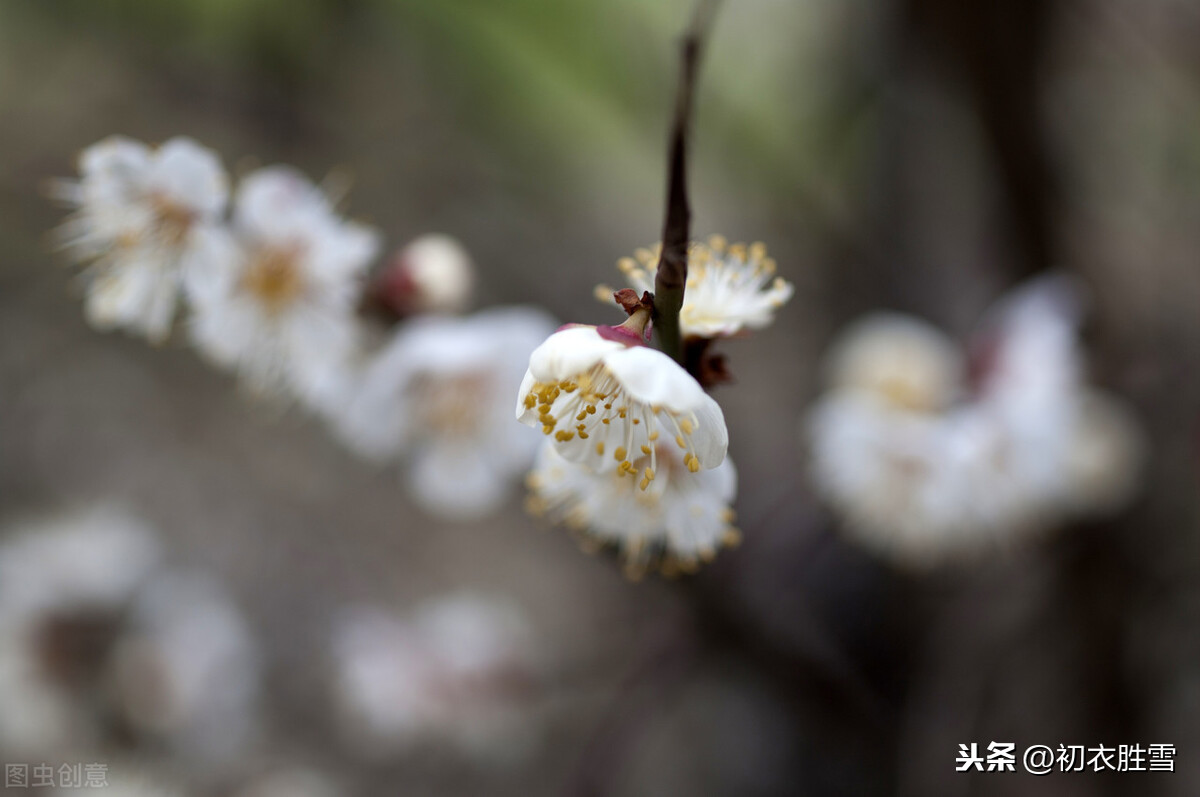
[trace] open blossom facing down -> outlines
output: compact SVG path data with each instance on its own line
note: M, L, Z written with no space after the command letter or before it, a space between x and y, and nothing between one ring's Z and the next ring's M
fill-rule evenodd
M732 525L734 514L730 506L736 492L736 470L728 457L714 469L692 472L684 463L683 452L672 442L654 444L657 476L642 490L638 479L608 468L598 472L561 456L549 441L540 449L536 465L526 480L532 492L528 503L532 512L563 523L589 541L617 546L630 576L637 577L653 564L667 573L694 570L699 563L710 560L721 547L736 544L741 536ZM634 459L634 468L639 472L650 464L651 455L642 451Z
M828 501L848 519L848 530L864 543L909 563L924 564L1004 546L1078 517L1093 516L1121 508L1136 491L1142 444L1136 422L1120 402L1086 385L1077 335L1080 307L1078 288L1056 275L1032 281L1007 296L987 317L972 352L973 380L968 385L961 355L948 338L919 320L890 314L874 316L855 325L832 348L826 373L832 390L811 410L807 423L812 452L814 479Z
M533 352L517 398L516 417L524 424L541 428L564 458L584 464L594 470L629 474L646 491L658 472L657 450L659 442L678 446L685 468L691 472L714 468L724 460L729 438L721 408L688 373L665 354L642 344L649 310L638 309L622 327L568 326L555 333ZM650 459L644 467L636 469L633 463L644 453Z
M515 606L489 596L459 593L421 605L412 617L396 617L375 609L361 608L346 612L335 629L332 648L335 682L334 700L345 742L357 754L379 756L425 744L452 743L463 752L484 758L509 757L525 752L531 742L530 701L542 667L543 654L523 614Z
M775 311L790 299L794 291L793 286L775 274L776 266L763 243L729 245L722 236L712 236L707 243L693 243L688 249L688 278L679 319L681 332L686 337L712 338L732 336L744 330L765 328L773 321ZM662 245L637 250L635 257L618 260L618 267L636 293L654 290L655 270ZM602 286L596 290L598 298L608 301L612 291Z
M319 408L339 400L349 364L357 352L359 326L354 314L364 273L378 246L374 232L338 217L326 196L299 173L287 167L267 167L247 176L238 187L232 224L238 253L211 273L196 290L192 337L198 348L218 364L237 370L251 387L262 392L291 393Z
M201 273L228 255L228 243L220 223L228 198L228 179L216 155L188 138L175 138L156 148L116 135L87 148L80 157L80 180L59 184L59 196L78 210L57 231L73 257L88 264L86 313L90 322L99 329L124 328L160 342L169 333L181 292Z
M517 390L529 355L555 328L555 321L542 311L526 307L493 308L465 318L427 316L414 318L399 327L392 340L367 364L346 402L334 415L340 434L355 450L378 461L407 460L407 481L413 498L429 513L449 519L475 519L494 509L506 497L515 479L528 468L541 437L512 422L508 401Z

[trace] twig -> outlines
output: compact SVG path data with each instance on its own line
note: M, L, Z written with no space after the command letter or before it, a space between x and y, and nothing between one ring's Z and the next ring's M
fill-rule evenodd
M688 267L687 262L691 215L687 192L686 166L689 130L695 91L697 70L702 42L709 28L719 0L699 0L681 47L681 69L669 143L667 194L661 253L656 272L653 325L659 348L682 364L684 355L679 324L679 314L683 304Z

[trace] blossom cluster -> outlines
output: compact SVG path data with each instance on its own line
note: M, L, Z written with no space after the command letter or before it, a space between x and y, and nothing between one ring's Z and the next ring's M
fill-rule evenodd
M464 316L475 274L463 247L447 236L423 236L370 275L381 242L377 231L342 217L327 194L291 167L270 166L245 175L234 189L216 154L189 139L175 138L156 148L116 136L84 150L78 181L61 181L57 194L75 209L60 229L61 243L84 267L87 318L100 329L118 328L162 342L177 325L207 360L235 372L252 392L296 402L316 413L350 449L374 463L402 463L412 500L434 517L476 521L502 505L521 474L526 474L529 509L578 532L586 548L616 547L629 573L690 571L739 539L732 507L738 484L722 409L706 390L729 376L713 343L765 328L794 292L762 244L731 244L719 235L688 246L686 283L678 319L682 350L669 355L653 347L654 285L661 246L642 248L616 264L627 288L597 287L598 297L616 300L628 316L621 325L562 325L536 307L495 307ZM1110 511L1126 502L1134 490L1143 443L1127 408L1087 383L1078 332L1082 304L1078 285L1055 274L1019 287L986 317L968 353L920 319L880 313L856 323L832 348L826 369L828 391L809 412L806 426L815 484L858 540L907 562L927 563L1005 545L1074 519ZM404 319L384 333L368 322L372 306ZM512 422L505 405L516 394L515 418L543 436Z
M529 508L580 533L586 547L613 545L621 552L628 574L635 577L654 565L666 573L689 571L740 539L731 505L736 492L736 470L727 455L728 434L722 410L695 377L665 353L650 347L654 250L645 248L617 265L633 287L614 292L601 285L596 294L613 296L630 316L621 326L566 325L535 350L517 397L516 414L521 423L541 429L546 438L529 478ZM686 345L701 345L769 324L774 310L789 298L793 288L778 277L766 291L764 287L775 269L762 244L728 246L716 236L707 244L693 244L688 251L688 279L679 321Z
M168 338L179 319L187 338L208 361L234 372L252 393L296 403L323 417L350 448L377 462L405 461L414 500L434 516L473 520L497 507L534 456L535 436L520 433L500 409L517 386L525 357L556 325L543 311L522 307L496 308L463 318L474 280L472 263L460 245L446 236L427 234L403 249L369 281L367 275L380 248L380 235L370 227L341 218L328 194L286 165L262 168L243 176L234 189L216 154L187 138L175 138L156 148L119 136L89 146L80 156L80 179L58 182L56 194L75 210L58 232L63 246L84 268L87 319L100 329L123 329L158 343ZM360 311L373 302L406 318L382 344Z
M874 314L851 325L831 347L824 370L829 392L810 410L806 425L816 486L846 521L847 530L863 544L906 563L920 566L1003 548L1074 519L1104 514L1127 504L1136 486L1143 443L1132 413L1114 397L1088 384L1078 332L1083 306L1081 287L1065 276L1053 274L1019 286L986 315L967 355L943 333L918 318L895 314Z
M425 236L404 249L368 283L368 272L381 244L377 231L340 217L328 195L291 167L274 166L247 173L233 190L217 155L193 141L177 137L157 148L115 136L86 149L80 160L80 180L60 182L58 194L76 210L59 231L64 246L84 267L88 320L101 329L121 328L157 342L166 339L180 317L188 339L210 362L235 372L252 392L297 402L327 420L337 437L362 457L381 463L407 461L406 478L413 500L436 517L475 521L503 503L510 484L537 459L528 479L531 507L622 550L631 574L655 564L668 571L688 570L738 539L730 506L736 490L736 470L726 457L727 433L721 409L692 374L649 344L652 299L625 306L630 318L621 326L557 326L545 312L529 307L492 308L461 317L474 279L469 259L456 242L444 236ZM766 326L792 292L761 245L730 245L715 237L692 245L680 327L687 346L705 355L710 342ZM628 284L648 298L658 252L651 247L617 263ZM367 326L362 310L376 304L408 317L383 340ZM513 423L502 407L517 392L517 418L549 438L538 452L538 436Z
M259 687L259 653L247 625L220 582L208 573L168 563L152 527L123 511L103 506L21 524L6 532L0 551L0 701L7 707L0 719L0 752L41 757L60 750L97 747L114 724L132 739L179 754L180 759L214 769L230 765L257 730L255 708Z
M50 760L69 752L107 750L117 738L134 749L155 750L177 767L192 767L195 778L238 778L248 749L258 738L264 688L261 631L253 629L225 585L207 572L173 562L154 527L123 509L103 505L10 524L0 530L0 699L0 753L10 759ZM346 750L358 756L392 755L449 742L463 755L486 763L530 752L538 737L535 713L553 655L520 606L494 595L453 592L431 598L406 617L378 607L356 606L339 614L327 629L324 700Z

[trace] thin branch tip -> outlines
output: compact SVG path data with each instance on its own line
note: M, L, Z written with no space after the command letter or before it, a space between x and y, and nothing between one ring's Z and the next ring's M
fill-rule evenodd
M690 241L691 212L687 186L687 153L699 62L704 42L719 0L699 0L680 47L680 74L668 146L668 173L666 206L662 237L662 248L656 272L654 319L659 348L682 364L684 355L679 325L679 313L682 307L687 277L688 246Z

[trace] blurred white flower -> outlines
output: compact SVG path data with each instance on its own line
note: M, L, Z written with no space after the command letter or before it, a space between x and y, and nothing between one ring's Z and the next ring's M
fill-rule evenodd
M0 706L0 750L12 753L44 753L70 744L89 745L98 731L90 714L79 710L99 688L105 659L118 632L122 614L133 595L158 561L158 546L151 531L143 523L116 509L101 507L14 527L0 546Z
M894 315L877 315L855 324L831 348L826 371L830 390L810 411L807 423L814 481L831 505L846 517L848 531L865 544L911 564L925 564L1008 545L1078 517L1098 515L1121 508L1135 493L1142 454L1141 436L1130 412L1119 402L1087 386L1077 333L1081 304L1079 288L1064 277L1051 275L1017 287L986 316L972 354L973 384L967 383L960 353L941 333L918 320Z
M251 632L221 585L212 578L198 573L168 572L154 579L140 591L110 657L108 681L121 716L136 733L165 741L188 761L201 763L205 769L234 761L244 750L256 727L255 703L258 685L258 660Z
M715 338L734 335L746 329L762 329L773 321L775 312L792 297L795 287L775 274L776 266L763 243L729 245L722 236L712 236L707 243L692 243L688 251L688 275L683 305L680 312L680 330L685 337ZM651 248L637 250L634 258L622 258L617 264L635 292L654 291L655 272L662 245L657 244ZM612 290L602 285L597 291L598 298L605 302L611 301Z
M617 546L630 577L639 577L652 564L668 573L694 570L701 562L710 560L721 547L738 543L741 535L732 525L734 514L730 505L736 493L736 470L728 456L714 469L693 472L684 463L684 452L672 441L645 448L632 456L634 475L627 476L624 470L595 470L562 457L548 440L539 452L535 467L528 477L530 510L583 534L586 541ZM654 479L637 476L650 466L652 455L658 467Z
M931 412L945 409L961 397L965 372L963 357L957 345L940 331L921 320L894 313L875 313L855 322L838 336L825 357L824 380L836 390L852 390L880 397L889 405L918 412Z
M526 751L531 742L530 699L545 657L523 614L510 603L485 595L457 594L424 604L408 620L363 607L346 612L334 630L333 661L335 678L334 701L344 739L349 749L366 756L381 756L423 744L452 743L465 753L487 758L508 758Z
M238 255L197 285L191 335L198 348L218 364L237 370L251 388L261 392L291 395L322 409L341 398L348 368L357 352L359 329L355 313L363 275L378 247L373 231L338 217L326 196L299 173L287 167L269 167L245 177L237 190L233 220Z
M1145 444L1132 411L1121 400L1086 385L1086 366L1077 333L1083 314L1083 288L1064 275L1050 275L1019 286L996 305L977 338L976 357L980 362L977 391L980 410L998 418L1012 442L1009 466L1013 479L1022 479L1027 496L1049 507L1055 515L1078 516L1105 514L1123 508L1137 490Z
M455 313L464 311L470 302L475 280L475 269L469 254L457 240L447 235L427 234L417 238L400 250L375 281L374 288L378 297L393 311L402 316L430 312Z
M412 496L429 513L449 519L478 518L495 509L505 498L514 480L528 469L540 437L512 422L508 401L517 390L529 355L555 328L555 321L540 310L526 307L493 308L466 318L422 316L402 324L389 344L369 362L349 397L332 417L342 436L356 451L381 462L407 458L407 479Z
M929 564L938 559L975 551L1006 537L1028 510L1036 509L1016 485L1006 465L1010 441L988 416L968 407L941 414L919 412L894 405L876 395L857 391L832 392L809 412L813 480L828 502L845 517L847 531L868 547L912 564Z
M161 572L159 549L155 536L145 524L117 510L103 507L19 527L0 547L0 706L0 751L40 756L103 744L115 718L138 740L166 741L182 761L202 763L206 771L237 759L252 728L257 669L251 636L238 613L216 583L200 575Z
M555 333L533 352L517 398L516 417L528 426L540 426L562 456L599 471L611 470L636 476L645 490L657 473L657 441L673 441L682 451L684 466L692 472L716 467L724 460L729 438L721 408L685 370L665 354L640 344L649 312L639 308L621 328L570 325ZM639 451L648 451L651 460L642 471L633 467Z
M89 265L86 310L89 321L100 329L125 328L159 342L168 335L181 291L231 255L221 223L228 196L228 179L216 155L188 138L174 138L157 148L115 135L85 149L79 160L80 181L59 183L57 195L78 210L57 231L64 244L76 259Z

